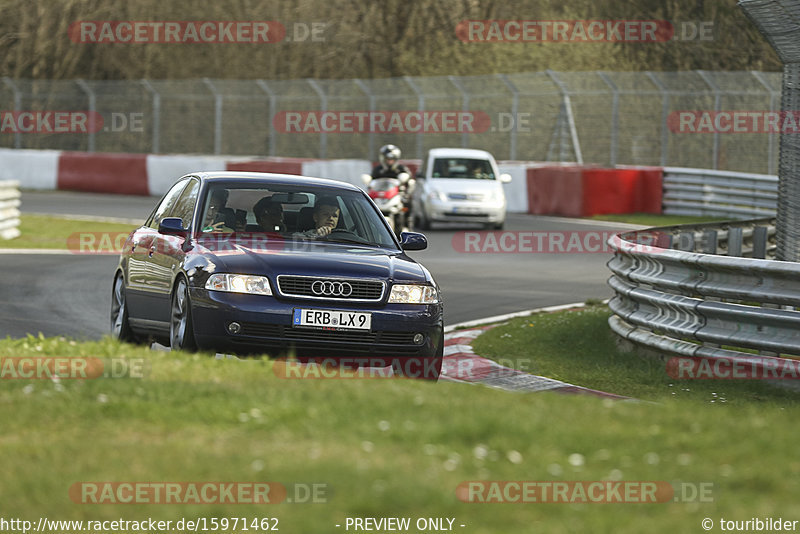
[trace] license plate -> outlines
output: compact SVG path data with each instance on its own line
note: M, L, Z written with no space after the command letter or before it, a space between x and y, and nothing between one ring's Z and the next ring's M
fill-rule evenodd
M330 310L308 309L295 309L293 315L293 326L299 326L321 328L325 329L328 328L338 330L370 330L371 326L371 313Z

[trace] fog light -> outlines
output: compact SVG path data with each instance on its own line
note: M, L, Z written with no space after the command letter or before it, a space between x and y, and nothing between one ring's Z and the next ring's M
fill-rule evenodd
M238 334L241 330L241 325L237 322L231 322L228 326L227 328L230 334Z
M413 340L414 344L415 344L419 345L423 343L425 338L423 334L419 333L414 336Z

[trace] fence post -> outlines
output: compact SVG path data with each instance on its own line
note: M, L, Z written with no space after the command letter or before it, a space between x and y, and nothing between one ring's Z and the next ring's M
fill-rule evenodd
M619 92L618 88L607 75L605 72L598 72L598 74L611 89L613 94L612 97L612 121L610 135L610 166L615 167L617 163L618 149L619 112Z
M142 79L141 84L149 91L152 96L152 100L153 128L151 145L151 152L158 155L160 148L160 121L161 99L161 95L152 85L147 79Z
M582 153L573 114L572 109L570 95L566 85L559 79L554 71L547 69L546 73L553 81L557 86L562 95L562 106L565 111L574 151L576 158L576 163L583 165L583 160Z
M21 110L21 93L18 88L16 84L8 77L4 77L3 80L6 85L11 89L14 95L14 109L15 113L19 113ZM21 132L17 129L14 136L14 147L18 149L22 148L22 136Z
M700 75L705 82L714 92L714 106L715 116L721 111L721 90L706 72L702 70L695 71ZM713 160L712 164L712 168L716 170L719 166L720 136L720 132L715 128L713 136L713 141L712 156Z
M772 175L776 175L775 166L775 138L781 134L778 132L770 132L768 135L768 174ZM761 72L755 71L750 71L753 76L766 88L770 96L770 112L778 111L776 104L776 93L769 85Z
M462 111L466 113L469 111L469 102L470 98L468 93L466 91L458 78L452 75L448 75L448 79L456 88L460 93L462 98ZM469 148L468 132L466 130L462 132L462 148Z
M496 76L501 80L512 93L512 99L511 112L515 122L515 126L511 132L510 139L509 160L517 160L517 131L519 109L519 91L515 84L504 74L497 74Z
M269 156L276 156L276 149L275 145L276 135L274 121L276 113L276 94L268 85L264 80L260 79L255 82L268 96L269 100Z
M78 79L74 82L87 94L89 105L89 111L93 121L95 120L96 106L96 95L83 79ZM94 128L91 128L88 135L88 152L95 152L95 135Z
M360 79L357 78L353 80L367 96L369 101L369 105L370 117L375 112L376 102L376 97L367 84ZM376 152L375 143L375 132L370 128L368 139L368 152L367 159L372 162Z
M217 155L221 154L222 150L222 118L223 120L222 109L223 103L222 96L216 89L212 81L208 78L204 78L203 81L214 97L215 103L215 116L214 139L214 154Z
M645 73L648 77L656 86L662 94L662 107L661 130L661 153L660 164L662 167L667 165L668 128L667 123L669 108L669 99L667 87L651 72L647 70Z
M423 93L419 87L410 76L404 76L403 78L416 94L418 99L418 111L422 114L425 110L425 98ZM424 132L424 128L417 133L417 138L416 157L420 159L424 158L424 145L423 141Z
M321 115L328 111L328 101L327 96L315 79L306 79L307 82L317 94L320 101L320 107ZM323 130L320 134L320 153L319 157L323 159L327 157L327 133Z

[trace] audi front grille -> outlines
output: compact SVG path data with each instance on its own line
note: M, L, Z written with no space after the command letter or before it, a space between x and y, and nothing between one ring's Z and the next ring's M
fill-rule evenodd
M385 289L385 283L381 281L354 279L280 275L277 278L279 291L284 296L328 300L378 302L382 300Z

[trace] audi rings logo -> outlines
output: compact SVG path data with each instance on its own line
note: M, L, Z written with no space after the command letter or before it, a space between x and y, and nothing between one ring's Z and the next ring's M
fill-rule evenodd
M346 282L330 281L326 281L316 280L311 287L313 293L318 296L349 297L353 291L352 285Z

